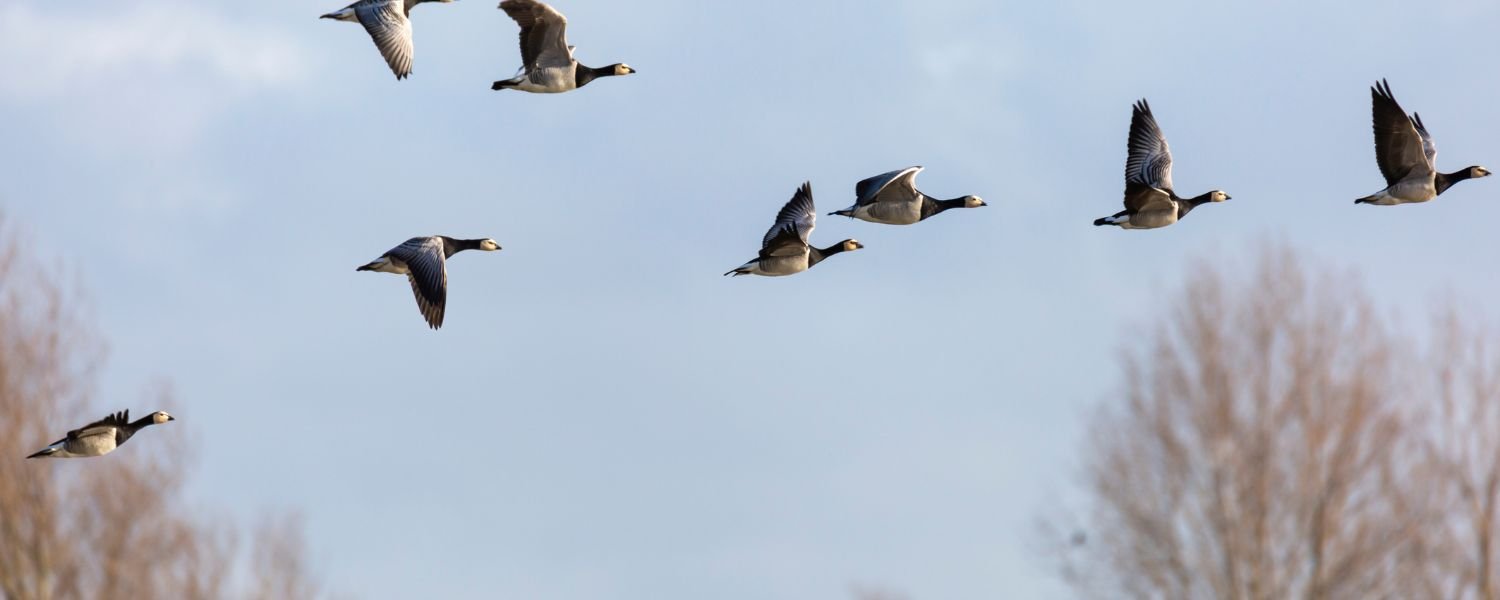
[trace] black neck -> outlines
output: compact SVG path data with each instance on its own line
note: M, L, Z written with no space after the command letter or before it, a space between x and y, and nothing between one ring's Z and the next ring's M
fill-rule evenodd
M844 242L840 242L827 248L820 249L815 247L810 249L809 256L809 267L814 265L831 256L845 251L845 247Z
M1192 198L1183 199L1179 199L1178 204L1178 218L1180 219L1194 208L1211 201L1211 196L1212 192L1208 192Z
M441 236L444 242L445 257L450 257L454 254L461 251L479 249L484 239L456 239L445 236Z
M129 431L133 432L147 426L154 425L154 416L149 415L128 424L126 427Z
M1435 176L1435 188L1437 194L1441 194L1453 185L1461 181L1472 178L1472 173L1473 167L1447 174L1439 173Z
M580 63L575 67L575 83L576 87L582 87L591 81L597 78L615 75L615 65L597 68L588 67Z
M965 205L965 198L963 197L947 200L939 200L922 194L921 219L925 219L949 209L954 208L963 208Z
M1212 192L1208 192L1192 198L1186 199L1184 201L1191 206L1194 207L1210 202L1212 196Z

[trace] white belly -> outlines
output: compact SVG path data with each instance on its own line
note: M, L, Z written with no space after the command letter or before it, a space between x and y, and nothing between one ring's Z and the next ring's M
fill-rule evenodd
M519 90L534 93L560 93L570 91L576 88L576 80L572 68L553 67L540 70L534 73L529 74L514 88Z
M1412 180L1408 179L1391 186L1372 196L1373 200L1368 203L1379 205L1394 205L1410 203L1419 203L1431 200L1437 196L1436 188L1432 179L1420 180Z
M1169 226L1177 222L1177 212L1174 208L1170 210L1162 210L1139 212L1129 216L1128 220L1120 225L1123 229L1151 229Z
M852 216L858 219L874 223L898 225L906 225L913 224L921 220L920 205L916 203L904 203L898 204L881 203L856 207Z

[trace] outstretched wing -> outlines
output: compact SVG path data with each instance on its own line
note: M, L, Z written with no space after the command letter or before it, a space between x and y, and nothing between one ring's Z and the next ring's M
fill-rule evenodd
M1163 210L1175 210L1176 206L1168 192L1163 191L1159 188L1136 182L1127 183L1124 198L1124 205L1130 214Z
M856 184L856 206L862 206L875 203L878 197L888 190L893 197L908 201L915 201L918 197L916 192L914 180L916 175L923 170L923 166L913 166L905 169L889 172L862 180Z
M764 236L761 256L781 256L797 254L804 252L808 244L809 237L815 225L816 216L810 182L805 182L779 211L775 222Z
M1427 149L1422 136L1412 118L1408 116L1394 98L1387 81L1383 80L1372 87L1372 120L1375 142L1377 163L1388 185L1392 185L1413 174L1431 174L1434 170L1427 157Z
M1412 119L1417 131L1421 138L1424 153L1428 165L1435 169L1437 151L1434 140L1422 121L1419 114L1413 112Z
M547 4L533 0L504 0L498 6L520 26L519 42L523 63L529 69L570 66L572 62L572 47L567 44L565 33L567 21L563 15Z
M1127 189L1132 182L1171 192L1173 188L1171 177L1172 159L1168 143L1152 113L1147 100L1143 99L1134 104L1128 144L1129 149L1125 173Z
M356 3L353 7L357 18L367 31L398 80L406 78L411 73L414 53L411 25L402 0L372 0Z
M65 439L72 440L106 434L112 434L119 428L128 424L128 410L108 415L104 418L74 430L68 432Z
M443 322L446 299L446 276L443 240L435 236L413 238L386 253L389 257L402 261L407 267L409 280L421 313L431 328L435 329L440 328Z

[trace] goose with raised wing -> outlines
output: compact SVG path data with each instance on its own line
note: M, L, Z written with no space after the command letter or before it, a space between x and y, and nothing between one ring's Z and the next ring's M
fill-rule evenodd
M536 0L503 0L498 7L520 26L519 43L523 65L517 76L492 83L492 90L513 89L535 93L561 93L580 88L597 78L628 75L637 71L621 62L597 68L583 66L573 56L574 47L569 45L566 38L567 19L553 7Z
M145 427L162 424L175 420L173 416L164 411L156 411L145 417L133 422L129 421L129 410L109 415L109 416L80 428L68 432L64 438L35 453L26 458L72 458L101 456L110 453L130 439L135 434Z
M454 0L360 0L336 12L324 14L320 18L357 22L363 26L399 81L411 75L414 54L411 22L409 17L411 9L420 3L431 2L449 3Z
M1124 210L1113 215L1095 220L1094 226L1114 225L1126 229L1149 229L1170 226L1183 218L1194 208L1210 202L1222 202L1232 198L1221 190L1213 190L1191 198L1181 198L1174 192L1172 181L1172 156L1167 142L1146 100L1142 99L1133 106L1125 177Z
M864 246L854 239L848 239L826 248L811 247L809 237L814 227L816 215L810 183L804 183L778 213L775 223L764 236L761 250L756 258L724 274L736 276L745 275L778 276L792 275L806 270L835 254L860 249Z
M456 253L467 250L497 251L502 248L493 240L488 238L470 239L457 239L446 236L429 236L412 238L385 253L379 258L357 268L357 271L373 271L405 275L409 280L420 312L430 327L435 330L441 327L444 319L447 291L446 260Z
M1355 200L1355 204L1394 205L1426 202L1433 199L1460 181L1488 176L1492 173L1484 167L1474 166L1452 173L1439 173L1436 169L1436 147L1432 137L1417 113L1407 115L1392 94L1388 82L1383 79L1372 87L1372 117L1377 163L1388 185L1380 192Z
M924 167L914 166L862 180L856 184L856 200L854 206L828 214L849 217L875 223L898 225L907 225L916 223L953 208L974 208L988 206L979 196L968 195L953 199L941 200L927 195L916 189L915 178Z

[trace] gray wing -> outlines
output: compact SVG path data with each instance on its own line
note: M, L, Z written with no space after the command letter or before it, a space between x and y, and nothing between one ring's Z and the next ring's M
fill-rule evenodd
M498 6L520 26L519 42L523 63L528 69L538 69L572 66L572 47L567 44L565 32L567 21L563 15L547 4L533 0L504 0Z
M73 440L107 434L113 435L122 427L129 423L128 410L106 416L105 418L68 432L65 440Z
M806 249L810 234L814 228L816 215L812 194L809 182L805 182L788 202L779 211L775 222L764 236L761 256L782 256L800 254Z
M1168 193L1156 187L1136 182L1127 183L1124 199L1124 204L1128 212L1132 213L1147 212L1176 209L1176 205Z
M1436 166L1436 160L1437 151L1434 140L1422 121L1419 114L1413 113L1412 120L1421 138L1424 152L1428 165L1435 170Z
M390 257L402 261L408 267L408 277L421 313L431 328L435 329L440 328L443 322L446 299L446 274L443 241L436 236L413 238L386 253Z
M413 43L411 26L403 0L368 0L354 4L355 13L359 21L366 29L398 80L406 78L412 72L413 54Z
M856 206L862 206L872 204L886 191L890 192L884 199L888 201L916 201L918 197L914 181L916 175L923 170L923 166L914 166L904 169L890 172L862 180L856 184Z
M1387 81L1383 80L1372 87L1372 121L1375 140L1377 163L1388 185L1393 185L1412 174L1430 175L1435 171L1427 159L1428 151L1422 136L1412 118L1408 117L1392 95ZM1435 156L1435 146L1431 149Z
M1127 184L1137 183L1169 191L1174 188L1171 178L1172 158L1168 144L1146 100L1142 99L1134 105L1128 144L1129 151L1126 166L1125 177Z

